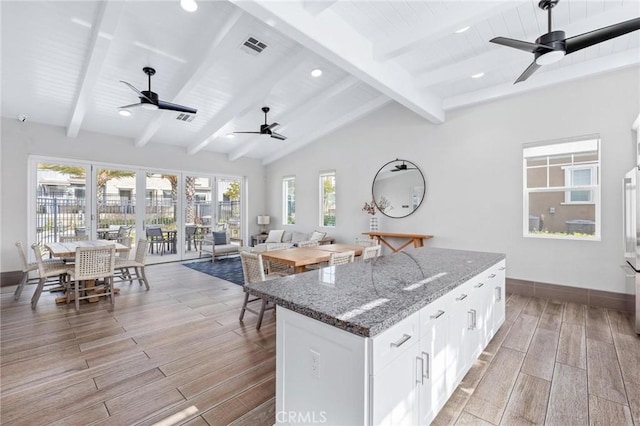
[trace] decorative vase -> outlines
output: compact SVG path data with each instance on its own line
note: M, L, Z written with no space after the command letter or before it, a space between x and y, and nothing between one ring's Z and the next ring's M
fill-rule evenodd
M378 231L378 217L374 216L371 216L370 219L370 231Z

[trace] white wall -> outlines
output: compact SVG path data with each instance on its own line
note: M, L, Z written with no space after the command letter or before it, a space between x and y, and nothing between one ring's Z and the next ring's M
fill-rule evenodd
M337 226L327 231L339 241L350 242L360 233L368 230L368 216L360 210L364 202L371 199L371 182L379 167L396 158L412 160L423 170L427 181L427 192L424 203L413 215L403 219L380 218L380 231L430 233L436 237L427 243L431 246L500 252L507 253L508 277L624 293L634 293L633 288L625 288L622 261L622 176L635 165L635 150L631 127L640 110L640 70L636 67L577 81L449 113L445 123L434 126L397 104L391 104L303 149L267 166L268 189L267 212L273 219L271 229L278 227L311 231L318 228L318 172L335 168L337 181ZM522 193L522 145L529 142L550 140L597 133L601 134L602 194L602 241L546 240L522 237L523 198ZM296 175L296 226L281 226L282 206L282 176Z
M203 151L195 155L187 155L184 148L165 145L149 144L142 148L134 148L133 141L113 136L87 132L81 132L77 138L68 138L64 128L35 123L20 123L16 120L2 118L0 149L1 156L0 253L0 271L4 272L21 269L14 244L17 239L27 244L28 232L27 214L28 198L27 178L28 174L28 156L32 154L45 156L147 167L160 169L233 176L244 176L248 183L248 235L258 232L255 217L262 212L265 201L265 183L264 168L258 160L246 159L229 162L224 155Z

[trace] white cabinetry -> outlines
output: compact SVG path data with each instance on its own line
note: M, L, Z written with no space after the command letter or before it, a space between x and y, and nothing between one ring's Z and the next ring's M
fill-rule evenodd
M291 420L291 413L304 417L308 412L319 413L330 423L341 424L405 425L429 425L473 363L505 320L504 296L505 262L501 261L373 338L360 337L279 307L277 322L277 370L276 405L278 412L288 414L286 422L276 417L277 423L299 423ZM310 360L314 355L319 365L314 368Z

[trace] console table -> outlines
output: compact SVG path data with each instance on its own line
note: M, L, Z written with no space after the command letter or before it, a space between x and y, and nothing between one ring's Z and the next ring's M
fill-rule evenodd
M420 234L398 233L386 232L372 231L370 232L364 232L363 235L369 235L371 239L376 238L381 243L382 243L392 250L392 252L399 252L413 242L414 247L424 247L424 240L427 239L433 238L433 235ZM400 247L396 248L389 243L385 238L393 238L406 239L407 241L403 243Z

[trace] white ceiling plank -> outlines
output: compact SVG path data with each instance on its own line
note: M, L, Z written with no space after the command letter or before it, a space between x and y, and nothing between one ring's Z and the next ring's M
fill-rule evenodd
M93 30L90 43L89 54L86 61L79 90L73 106L73 112L67 127L67 136L73 138L77 137L89 104L91 100L92 91L110 47L118 25L124 4L124 2L111 2L105 1L101 3L96 22L93 26Z
M260 99L264 99L273 88L278 81L285 79L290 75L296 72L296 65L302 62L307 53L301 48L291 49L291 54L284 60L272 65L267 73L261 76L255 81L248 85L240 96L234 97L233 101L211 119L201 130L195 137L195 142L187 147L187 152L192 155L195 154L205 147L212 141L231 119L245 112L252 107L256 107L255 102Z
M520 94L576 79L624 68L635 65L640 64L640 57L636 50L628 50L615 54L560 68L553 71L537 73L524 82L515 85L508 83L502 84L473 92L459 95L443 99L443 105L447 111L491 101L501 98Z
M359 80L352 76L347 76L327 90L322 89L320 94L316 96L308 98L302 102L288 109L288 111L278 117L279 122L286 123L277 129L277 133L284 133L287 127L287 123L292 123L302 116L311 114L314 110L322 105L329 100L338 96L357 84ZM259 135L231 152L228 156L229 161L234 161L251 152L255 146L259 144L264 135Z
M393 38L382 41L378 43L374 46L374 56L376 60L383 61L391 59L413 50L417 47L425 42L436 43L443 38L448 36L461 28L468 26L473 26L493 16L528 3L528 1L512 1L508 2L501 2L488 8L485 2L476 2L474 7L469 7L465 9L464 13L457 13L454 19L441 19L439 25L433 26L425 26L419 29L413 28L409 31L400 34Z
M325 10L332 6L338 0L303 0L304 8L311 14L315 16L321 13Z
M304 139L297 139L295 145L291 145L287 148L280 149L273 154L263 159L262 164L267 165L305 146L314 142L320 138L366 115L383 106L391 100L387 96L381 95L357 108L353 110L348 114L342 116L338 119L324 124L318 128L315 132L309 132Z
M224 26L218 30L212 30L208 39L200 39L199 43L202 47L203 54L199 56L199 60L192 63L187 63L183 68L181 72L181 76L188 76L180 88L172 99L173 103L180 103L182 98L190 92L205 78L206 72L217 59L216 52L222 43L244 14L238 8L225 22ZM170 119L166 114L157 114L135 140L135 147L142 147L147 144L160 128L165 121ZM192 49L198 49L194 45Z
M435 123L444 122L444 112L441 107L441 100L435 95L425 91L419 92L415 90L412 76L395 62L391 61L380 63L373 59L373 47L371 41L357 32L330 9L315 17L308 13L299 1L275 2L264 2L240 0L230 0L236 5L264 22L269 24L287 36L340 67L424 118Z

